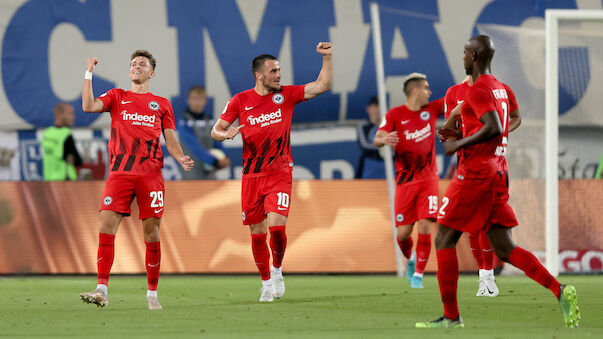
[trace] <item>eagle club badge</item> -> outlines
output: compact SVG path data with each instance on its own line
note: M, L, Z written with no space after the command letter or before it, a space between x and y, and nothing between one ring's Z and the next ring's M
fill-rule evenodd
M155 101L151 101L150 103L149 101L148 107L153 110L156 111L160 108L160 105Z
M425 121L429 120L430 118L430 113L427 111L422 111L420 114L420 118Z
M273 95L272 100L275 104L282 104L284 100L284 98L282 94L281 93L277 93Z

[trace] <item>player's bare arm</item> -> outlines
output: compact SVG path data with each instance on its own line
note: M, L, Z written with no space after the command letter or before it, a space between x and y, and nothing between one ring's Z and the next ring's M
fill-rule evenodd
M175 130L171 129L164 129L163 132L166 143L166 147L171 156L175 158L180 164L185 171L190 171L194 166L194 161L188 155L184 155L175 133Z
M489 111L480 118L480 121L484 124L480 130L474 134L464 138L456 140L446 140L443 144L446 154L450 156L460 149L472 145L485 142L503 133L503 129L497 111Z
M211 132L211 137L218 141L223 141L227 139L233 139L245 125L233 126L227 121L222 119L218 119L214 125Z
M395 146L399 141L399 139L397 131L395 131L387 133L387 132L383 130L379 130L376 134L373 143L376 147L381 147L385 145Z
M333 76L332 57L333 47L330 42L319 42L316 47L316 51L323 56L323 62L321 70L316 80L305 85L304 96L305 99L310 99L315 97L331 89L332 86Z
M511 132L518 128L520 126L521 122L521 117L519 111L520 110L514 110L516 111L511 112L509 116L510 117L509 124L509 132Z
M82 90L82 108L84 112L95 113L99 113L104 111L104 103L99 99L95 99L92 88L92 79L84 79ZM98 64L98 59L95 57L91 57L87 59L86 73L87 72L93 73L97 64Z

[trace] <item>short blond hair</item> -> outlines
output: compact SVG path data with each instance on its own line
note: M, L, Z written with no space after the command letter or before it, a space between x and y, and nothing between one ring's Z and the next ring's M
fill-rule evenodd
M409 96L410 92L414 86L414 85L419 83L419 82L427 79L426 75L421 73L416 72L412 72L414 73L409 74L406 78L403 85L403 90L406 96Z

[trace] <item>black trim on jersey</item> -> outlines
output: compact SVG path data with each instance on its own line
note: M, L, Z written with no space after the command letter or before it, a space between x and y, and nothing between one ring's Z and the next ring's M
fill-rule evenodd
M156 145L155 143L155 149L153 154L153 158L156 158L157 153L157 149L159 148L160 139L158 138L154 140L156 141Z
M135 155L139 153L140 147L140 138L136 138L132 143L132 150L131 154Z
M252 143L247 142L243 139L243 153L244 155L248 149L249 153L253 155L253 154L257 154L257 151ZM248 174L250 170L251 166L252 161L253 162L254 158L252 157L253 158L243 159L243 164L244 168L243 170L243 174Z
M283 153L285 150L289 150L290 148L290 136L289 138L287 134L285 134L286 145L283 149L279 155L283 155Z
M136 138L132 143L132 151L128 158L123 170L126 171L131 171L135 162L136 157L139 152L140 146L140 138Z
M281 147L282 146L284 145L283 141L283 137L285 136L283 136L279 137L276 141L277 145L277 148L275 154L279 154Z
M153 140L146 140L145 143L147 147L147 156L145 157L141 157L140 162L139 160L139 165L141 164L150 158L150 155L153 143Z
M131 171L135 161L136 157L136 155L134 154L130 154L132 155L129 155L126 163L123 170L126 171Z
M248 174L251 166L252 161L251 159L248 159L244 160L244 165L243 174Z
M125 154L126 152L126 147L122 138L121 137L117 138L119 139L119 153L121 154Z
M253 173L259 173L261 170L264 161L267 154L268 154L271 144L271 140L272 139L269 138L265 139L261 147L262 148L261 155L257 158Z
M117 171L119 168L124 155L125 154L118 154L115 159L114 165L111 170L112 171Z

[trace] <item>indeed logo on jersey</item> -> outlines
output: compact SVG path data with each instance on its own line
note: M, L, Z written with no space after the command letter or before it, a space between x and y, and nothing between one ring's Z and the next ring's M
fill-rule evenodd
M132 126L136 125L150 127L154 127L154 124L156 119L156 115L147 115L139 114L136 112L132 113L128 113L126 109L121 112L123 122L124 121L132 121Z
M282 117L281 108L276 111L271 113L266 113L261 115L257 117L252 116L251 114L247 119L247 120L251 126L255 126L257 124L261 124L260 127L264 127L273 124L278 123L282 121Z
M424 128L415 130L416 131L411 132L407 130L404 133L406 140L414 140L415 142L419 142L423 140L431 135L431 128L430 124L427 124Z

